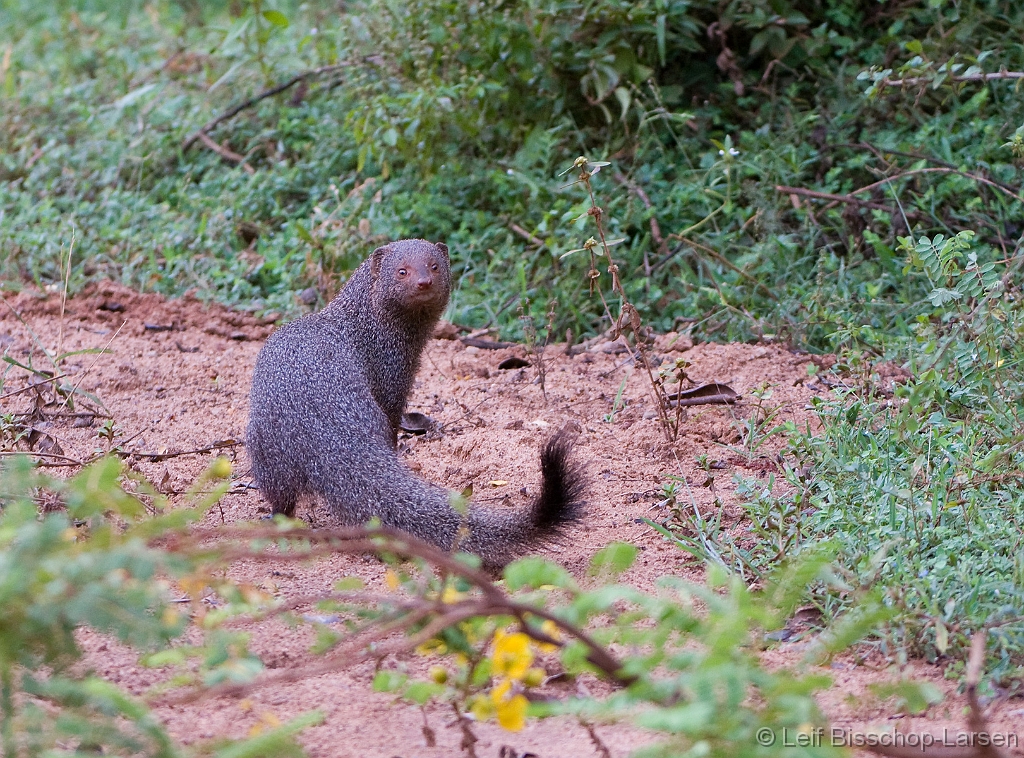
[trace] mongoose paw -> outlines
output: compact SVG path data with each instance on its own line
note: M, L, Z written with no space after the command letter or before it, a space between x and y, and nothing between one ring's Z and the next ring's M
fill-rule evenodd
M416 412L407 412L402 414L401 420L399 426L403 431L415 434L424 434L436 428L436 423L428 416L424 414Z

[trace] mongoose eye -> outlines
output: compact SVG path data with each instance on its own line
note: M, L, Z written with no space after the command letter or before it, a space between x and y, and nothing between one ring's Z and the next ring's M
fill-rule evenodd
M408 275L408 273L407 269L403 268L402 268L398 270L398 275L404 277Z
M431 265L431 270L436 271L438 270L438 266L436 262Z

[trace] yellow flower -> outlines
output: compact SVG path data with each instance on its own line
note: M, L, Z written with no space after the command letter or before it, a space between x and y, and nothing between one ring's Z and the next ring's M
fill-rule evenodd
M530 668L526 673L522 681L525 686L530 687L538 687L542 685L546 677L546 673L544 669L538 668Z
M478 722L486 722L495 712L495 706L491 699L484 696L473 696L468 702L469 708Z
M434 654L443 655L447 652L447 645L442 641L436 638L432 638L416 647L415 652L420 655L425 656Z
M179 581L179 585L183 591L194 600L200 599L208 583L208 577L200 573L194 573L181 578Z
M231 473L231 461L227 458L222 456L215 459L209 468L209 473L213 478L226 479L230 477Z
M544 621L541 626L541 631L553 639L561 641L562 637L560 629L556 623L550 619ZM543 643L537 643L539 649L543 652L553 652L558 650L558 646L553 644Z
M259 715L260 721L253 725L249 731L249 737L254 737L262 733L268 728L275 729L281 726L281 720L271 712L265 712Z
M400 587L400 580L397 574L391 569L387 569L385 575L385 582L390 590L395 591Z
M451 604L457 602L463 599L466 593L460 592L452 585L447 585L443 591L441 599L444 604Z
M528 701L522 694L511 694L512 682L506 679L491 691L491 697L499 724L508 731L519 731L524 727Z
M499 629L494 636L493 673L500 676L506 676L510 679L521 680L531 666L533 659L533 653L530 647L530 641L528 636L522 633L507 634Z

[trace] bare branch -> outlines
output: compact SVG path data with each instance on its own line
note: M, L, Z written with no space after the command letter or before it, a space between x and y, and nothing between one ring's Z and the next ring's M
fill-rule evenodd
M233 439L217 440L211 443L207 446L201 448L189 450L163 453L131 452L127 455L133 455L139 458L144 458L152 462L157 462L188 455L201 454L223 449L235 448L244 444L242 441Z
M237 528L202 529L153 540L171 551L192 550L213 552L224 563L240 559L307 560L326 555L369 552L421 559L448 574L462 577L478 589L482 596L449 603L433 598L391 598L363 592L335 593L297 598L254 618L261 619L325 600L382 603L398 607L407 612L385 623L371 626L349 637L345 645L328 660L261 678L247 684L225 684L209 689L198 688L159 699L158 705L179 704L227 695L238 696L257 689L338 671L362 661L407 652L430 640L445 629L475 617L512 616L518 620L523 632L537 641L560 646L564 643L531 626L528 617L551 621L566 635L583 643L587 649L587 660L610 681L627 687L636 677L623 675L621 662L580 628L543 609L513 600L484 573L463 563L450 554L406 534L386 528L342 528L329 530L281 529L271 527ZM260 547L219 549L203 547L201 542L226 537L237 540L266 540L278 545L284 540L302 540L304 549L287 552L268 553ZM434 613L436 617L416 634L393 641L382 641L395 632L408 630Z
M844 195L829 193L782 185L778 185L774 188L781 193L802 196L848 204L854 204L865 207L892 213L895 209L889 206L871 201L862 200L853 196L852 194ZM871 185L867 188L863 188L855 192L862 192L866 189L872 189L875 185Z
M1024 79L1024 72L1001 71L992 73L982 73L963 75L951 75L947 77L946 81L962 82L973 81L1014 80ZM875 84L884 87L911 87L934 82L936 76L918 76L904 79L883 79Z
M191 146L205 134L223 122L229 120L240 112L264 100L287 90L296 84L302 81L349 67L353 64L347 60L339 63L308 70L299 74L279 85L268 89L229 109L220 115L208 122L184 141L182 147L183 151L187 151Z
M658 221L653 212L653 204L644 190L633 181L617 171L613 176L616 181L630 189L639 198L651 215L649 222L651 234L659 255L664 257L668 252L668 246L662 235ZM645 255L645 275L649 277L652 271L650 264Z
M510 221L507 226L509 230L510 230L537 247L542 247L545 245L544 241L532 234L522 227Z
M853 191L851 194L858 194L872 190L908 176L929 173L950 173L962 176L995 188L1014 199L1024 203L1024 198L1012 191L1007 189L1001 184L975 174L945 167L924 168L908 170ZM848 196L833 196L832 199L839 200ZM810 191L802 190L802 194L810 194ZM855 201L867 206L865 201Z
M253 167L247 163L245 157L216 142L204 132L199 132L197 135L198 139L208 148L222 157L241 166L250 175L255 173Z
M987 635L986 630L981 630L972 637L966 672L966 692L970 709L968 720L969 736L972 744L966 747L956 746L929 746L925 748L921 746L868 745L861 748L869 752L889 758L912 758L917 755L927 758L1009 758L1008 753L993 745L986 739L979 739L983 735L988 735L988 724L977 696L977 687L980 681L984 661Z

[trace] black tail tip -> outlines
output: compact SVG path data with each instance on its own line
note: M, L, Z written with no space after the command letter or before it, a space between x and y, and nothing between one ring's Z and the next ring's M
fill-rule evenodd
M533 505L534 526L539 533L554 533L564 526L578 521L582 516L585 503L583 499L586 489L586 482L583 466L571 455L579 432L567 426L548 439L541 453L541 493Z

